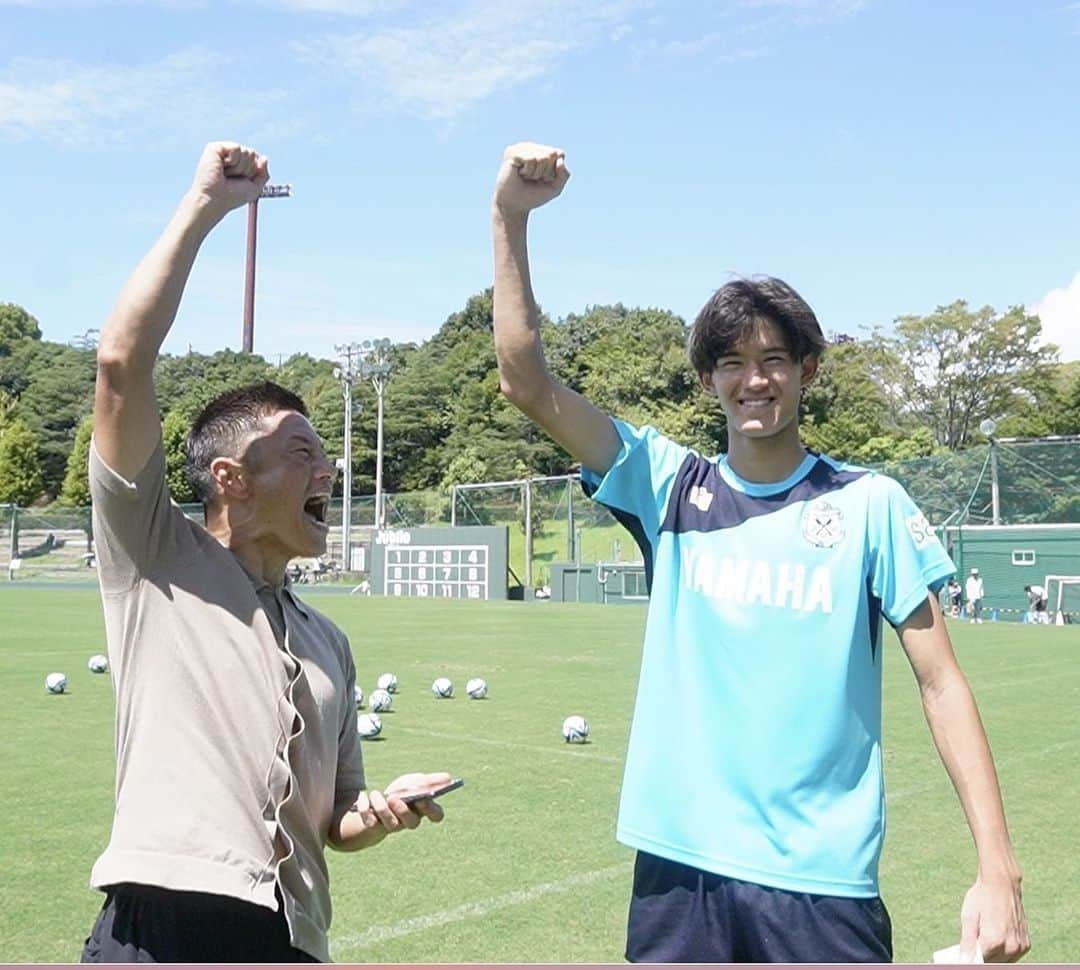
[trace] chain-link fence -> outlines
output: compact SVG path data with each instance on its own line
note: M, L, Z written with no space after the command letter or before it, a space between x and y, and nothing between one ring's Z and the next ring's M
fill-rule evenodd
M933 524L1002 524L1080 523L1080 437L1069 436L1052 439L1005 439L959 452L884 464L878 468L901 482Z
M451 488L384 495L384 526L390 528L461 525L506 525L509 536L511 585L548 586L552 562L632 562L642 557L629 533L604 508L585 498L577 475L458 485ZM1064 522L1080 523L1080 438L1023 441L1005 440L961 452L882 465L878 468L901 482L934 525L990 524L996 504L1001 524ZM0 506L0 565L10 576L56 580L93 580L89 509L22 509ZM364 549L374 531L375 507L374 496L353 496L350 509L350 537L354 549ZM330 532L325 563L330 570L316 569L310 575L339 574L342 570L343 527L341 499L334 500L328 512ZM202 523L202 506L183 506L185 513ZM352 577L366 569L361 556L353 562Z

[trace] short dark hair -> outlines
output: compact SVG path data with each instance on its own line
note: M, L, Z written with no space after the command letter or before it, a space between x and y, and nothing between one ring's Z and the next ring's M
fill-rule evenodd
M690 361L697 374L712 373L719 359L748 337L760 321L770 321L782 331L786 347L798 361L811 356L820 356L826 344L821 328L812 309L790 285L776 278L763 276L737 279L719 288L700 311L689 332L687 346Z
M196 418L188 436L185 470L198 499L206 506L216 498L216 489L210 466L215 458L223 456L236 458L244 438L257 427L261 419L279 411L295 411L308 418L307 408L299 396L275 383L266 381L224 392L208 403Z

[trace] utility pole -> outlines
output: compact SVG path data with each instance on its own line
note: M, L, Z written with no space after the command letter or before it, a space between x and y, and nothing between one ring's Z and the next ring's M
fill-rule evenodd
M242 348L244 353L253 353L255 282L256 248L258 212L258 199L248 204L247 236L246 249L244 302L243 315ZM292 184L273 185L269 184L263 188L259 198L279 198L290 197L292 193Z

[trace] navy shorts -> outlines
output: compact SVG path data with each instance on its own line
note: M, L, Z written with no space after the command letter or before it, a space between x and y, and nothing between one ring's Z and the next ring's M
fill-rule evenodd
M639 851L635 864L633 891L629 912L626 957L631 962L668 963L773 963L855 963L892 961L891 920L880 897L852 898L793 892L728 878Z
M314 957L292 946L280 897L278 911L221 895L169 890L141 884L120 884L108 888L105 902L84 945L80 963L126 963L141 962L178 963L286 963L317 962Z

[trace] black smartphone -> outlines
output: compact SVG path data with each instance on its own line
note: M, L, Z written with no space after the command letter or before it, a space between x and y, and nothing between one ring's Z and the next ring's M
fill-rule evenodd
M422 799L433 799L455 790L463 786L465 781L461 778L457 778L444 785L434 790L411 792L404 794L395 794L394 797L398 797L407 804L411 804Z

